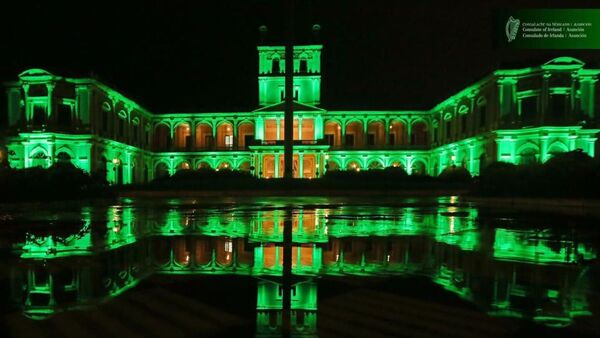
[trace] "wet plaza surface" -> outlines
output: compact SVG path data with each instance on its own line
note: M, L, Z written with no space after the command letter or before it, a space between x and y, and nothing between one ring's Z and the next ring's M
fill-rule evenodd
M599 220L528 213L510 213L461 202L460 198L339 198L309 197L267 198L240 198L122 199L110 201L7 205L0 206L0 255L3 336L127 337L278 337L287 323L292 337L423 337L600 336L600 269L597 256L600 245ZM289 308L282 294L291 285Z

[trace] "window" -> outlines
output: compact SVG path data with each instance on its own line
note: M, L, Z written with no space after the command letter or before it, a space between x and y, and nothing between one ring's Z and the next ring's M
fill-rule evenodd
M530 122L534 121L538 111L537 102L538 101L536 96L532 96L524 98L520 101L520 109L521 120L524 122Z
M139 131L138 125L134 125L133 128L133 138L134 142L137 142L139 137L138 135Z
M486 117L487 113L486 109L486 105L483 105L479 107L479 124L480 128L485 127L486 123Z
M372 146L375 145L375 134L373 133L369 133L367 136L367 144L368 146Z
M108 112L104 111L102 113L102 130L106 132L108 131Z
M284 101L285 99L285 91L283 87L281 88L280 89L280 101Z
M272 73L275 74L279 74L281 72L280 69L280 59L278 58L272 60Z
M205 138L204 143L206 147L212 147L213 143L213 136L211 135L205 135Z
M389 135L389 145L395 145L395 134L391 133Z
M57 162L63 164L72 162L71 161L71 156L64 152L60 152L56 157L57 158Z
M71 116L72 112L71 107L70 105L63 104L59 104L58 106L57 119L58 125L61 127L69 127L71 123Z
M550 96L550 108L549 115L555 118L555 119L559 119L565 117L567 112L567 106L568 108L567 100L568 96L566 95L555 94Z
M451 133L452 126L451 124L452 122L451 121L447 121L446 124L446 139L452 138L450 137L452 136Z
M245 135L244 138L244 144L246 148L254 143L254 135Z
M36 125L42 125L46 123L46 108L44 104L35 104L33 107L33 124Z
M296 100L297 102L299 95L299 90L297 87L294 92L294 100Z
M433 141L435 144L438 140L438 128L436 127L434 127L433 132Z
M118 132L119 137L123 137L124 135L124 120L120 118L118 120Z
M302 73L306 73L307 71L307 60L305 59L301 59L300 61L299 68L299 72Z
M327 141L327 142L330 146L334 146L334 134L327 134L326 133L325 138Z
M233 145L233 135L226 135L225 138L225 146L228 147L232 147Z
M461 118L461 133L464 134L467 132L467 116L465 113Z
M352 134L346 134L345 137L346 145L349 146L354 146L354 135Z

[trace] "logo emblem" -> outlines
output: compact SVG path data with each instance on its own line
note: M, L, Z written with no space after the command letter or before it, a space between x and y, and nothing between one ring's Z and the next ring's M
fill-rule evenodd
M519 24L520 26L520 21L519 19L515 19L511 16L508 20L505 27L505 31L508 41L509 42L514 41L516 37L518 32Z

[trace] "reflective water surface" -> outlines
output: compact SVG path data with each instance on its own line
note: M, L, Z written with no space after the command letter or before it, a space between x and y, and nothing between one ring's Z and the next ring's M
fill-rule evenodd
M530 326L545 333L598 335L598 234L593 220L534 215L512 215L461 203L457 198L360 200L356 199L311 198L181 199L120 199L118 203L66 204L6 206L1 208L3 281L5 329L9 335L115 335L161 336L168 331L170 336L279 336L286 320L283 311L282 283L288 277L292 284L289 326L293 337L334 336L483 336L511 336ZM291 276L284 276L284 224L292 225Z

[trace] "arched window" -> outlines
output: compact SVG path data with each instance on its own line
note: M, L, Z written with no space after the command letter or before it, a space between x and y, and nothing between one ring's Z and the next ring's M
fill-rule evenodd
M41 151L40 151L31 157L32 158L31 163L31 167L36 167L47 168L48 164L48 158L46 154Z
M359 163L355 161L351 161L347 164L346 168L347 170L351 170L360 171L361 168Z
M415 161L412 163L412 167L411 174L414 175L426 175L427 173L426 167L424 162L420 161Z
M329 171L335 171L339 170L339 168L338 164L334 161L331 161L331 160L327 162L326 166L326 170Z
M369 163L368 168L370 170L376 170L383 169L383 167L382 163L376 160Z
M161 178L169 176L169 172L168 167L165 163L162 162L158 164L157 165L155 169L155 179Z
M63 164L70 163L71 163L71 156L65 152L61 152L56 155L57 163Z

